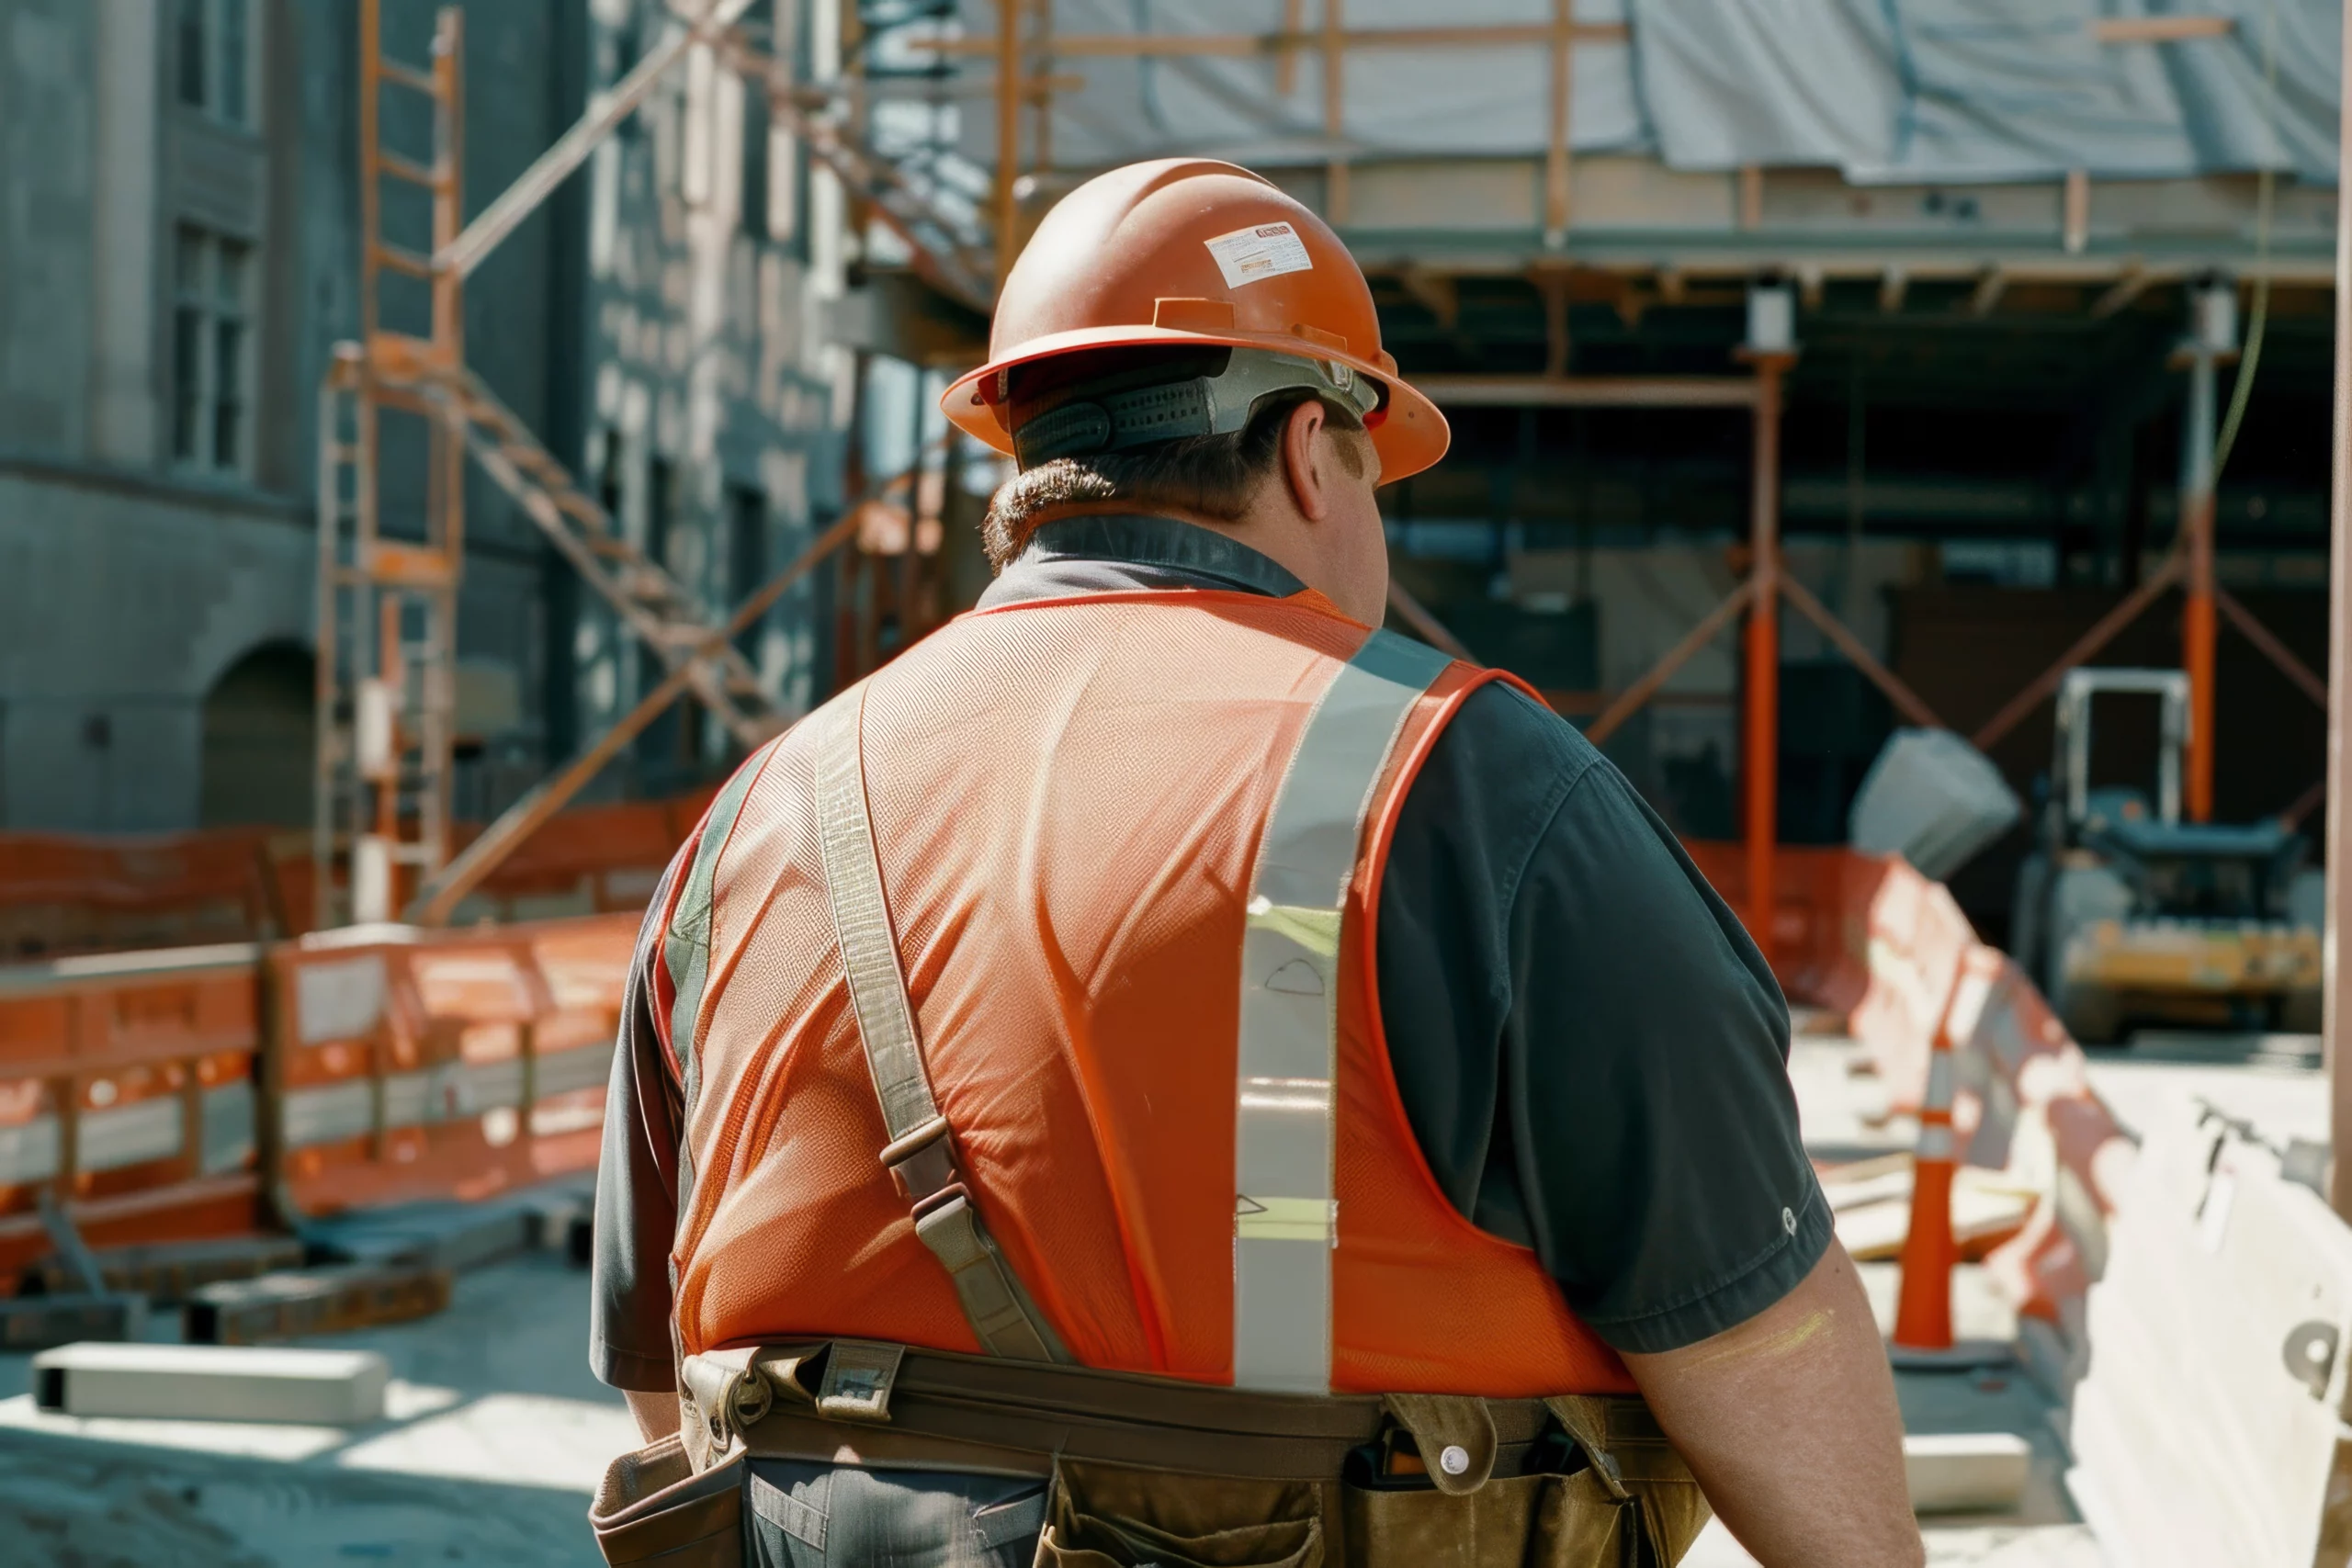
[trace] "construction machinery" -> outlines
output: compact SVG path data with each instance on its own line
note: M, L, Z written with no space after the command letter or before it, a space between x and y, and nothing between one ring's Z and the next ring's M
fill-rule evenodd
M2214 1027L2316 1032L2320 1023L2322 878L2305 864L2307 841L2284 821L2226 827L2182 820L2184 758L2191 739L2191 682L2178 671L2077 668L2065 674L2058 694L2052 783L2041 807L2037 847L2019 872L2013 913L2012 952L2052 1001L2063 1022L2079 1042L2111 1043L2132 1022L2169 1022ZM2091 784L2093 713L2100 697L2154 697L2161 706L2154 799L2142 788Z

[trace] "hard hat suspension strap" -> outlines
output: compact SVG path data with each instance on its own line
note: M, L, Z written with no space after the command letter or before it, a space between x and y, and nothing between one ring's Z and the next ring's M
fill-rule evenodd
M1042 410L1027 412L1012 429L1019 466L1025 470L1058 458L1120 451L1181 438L1237 433L1246 426L1259 402L1269 395L1294 389L1308 391L1350 410L1361 420L1380 405L1384 392L1377 382L1341 362L1262 350L1234 348L1222 371L1146 386L1079 385Z

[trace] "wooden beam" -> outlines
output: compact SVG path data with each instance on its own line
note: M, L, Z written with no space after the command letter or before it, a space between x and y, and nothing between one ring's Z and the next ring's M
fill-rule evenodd
M1344 150L1345 46L1340 41L1343 36L1342 0L1322 0L1322 27L1320 36L1323 57L1324 130L1329 152L1326 166L1324 218L1336 228L1347 222L1350 211L1350 171Z
M1450 332L1457 329L1459 319L1459 299L1456 283L1453 277L1419 266L1408 266L1396 275L1398 283L1414 300L1429 311L1441 327Z
M1986 269L1977 283L1969 301L1970 313L1980 318L1989 316L1996 307L2006 292L2009 280L2008 274L1997 265Z
M435 270L462 277L469 274L496 245L544 202L618 125L633 112L692 44L715 40L742 17L752 0L716 0L704 14L655 45L610 91L594 95L581 118L431 260Z
M2234 17L2211 15L2104 18L2092 20L2088 26L2095 40L2103 44L2181 41L2225 37L2234 29Z
M1434 48L1506 49L1546 45L1559 29L1556 24L1340 28L1334 40L1324 28L1294 28L1264 33L1147 33L1068 34L1057 38L1054 50L1057 58L1250 57L1323 48L1334 41L1343 49L1418 50ZM1631 38L1627 23L1574 23L1566 29L1576 44L1624 43ZM985 55L995 51L991 40L966 37L928 40L917 47L950 56Z
M2064 247L2070 254L2080 254L2086 246L2089 217L2090 182L2087 170L2077 169L2067 172L2064 183L2063 230Z
M1532 277L1544 301L1546 350L1544 378L1553 381L1566 378L1571 345L1568 330L1568 276L1565 269L1554 267L1537 270Z
M1020 169L1020 116L1023 67L1020 33L1022 0L995 0L998 12L996 150L994 178L994 290L1001 293L1019 251L1017 184Z
M1418 637L1454 659L1475 664L1482 662L1407 589L1392 576L1389 581L1387 595L1389 606Z
M1738 226L1744 230L1754 230L1761 227L1764 184L1764 173L1760 165L1747 164L1740 167L1737 174Z
M1571 213L1571 122L1573 92L1574 0L1554 0L1554 30L1550 44L1549 131L1546 152L1544 243L1548 249L1564 249Z
M2134 266L2104 291L2091 306L2090 314L2094 320L2108 319L2127 308L2148 288L2157 280L2154 274Z
M1275 90L1278 96L1288 97L1296 90L1298 58L1296 51L1285 50L1278 54L1275 62ZM1288 34L1295 34L1303 30L1305 22L1305 0L1283 0L1283 30Z
M1658 691L1680 667L1714 639L1750 602L1756 592L1757 580L1752 576L1743 579L1718 605L1613 702L1585 730L1587 739L1599 747Z

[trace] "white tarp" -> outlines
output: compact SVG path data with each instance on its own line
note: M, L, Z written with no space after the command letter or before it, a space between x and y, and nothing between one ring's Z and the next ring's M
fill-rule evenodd
M1714 172L1747 165L1835 167L1855 183L2050 180L2076 168L2104 178L2155 178L2275 166L2312 184L2334 184L2340 17L2336 0L1579 0L1578 20L1630 22L1632 40L1577 47L1570 141L1577 152L1653 152L1675 169ZM1057 166L1083 169L1182 152L1270 166L1319 163L1336 149L1325 130L1320 53L1301 50L1284 82L1273 57L1096 58L1057 62L1057 74L1083 74L1085 89L1054 96L1052 154ZM1505 47L1361 48L1349 51L1340 149L1352 156L1530 156L1543 152L1549 126L1549 50L1532 44ZM1056 33L1262 33L1281 25L1276 0L1051 0ZM1348 0L1349 28L1544 23L1552 13L1545 0ZM2231 17L2228 34L2173 41L2100 42L2094 23L2165 16ZM962 151L983 164L993 160L991 116L962 114ZM995 12L987 0L967 0L963 23L968 36L992 37Z

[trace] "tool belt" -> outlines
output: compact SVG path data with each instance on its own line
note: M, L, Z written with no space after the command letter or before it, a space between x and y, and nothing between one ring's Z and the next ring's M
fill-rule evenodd
M1246 1392L1136 1375L841 1340L705 1353L684 1363L681 1432L614 1461L590 1515L608 1563L732 1568L743 1562L744 1458L1033 1476L1050 1481L1038 1568L1416 1568L1440 1562L1469 1568L1643 1568L1677 1562L1709 1516L1697 1484L1638 1397L1562 1395L1540 1400L1419 1394L1312 1396Z

